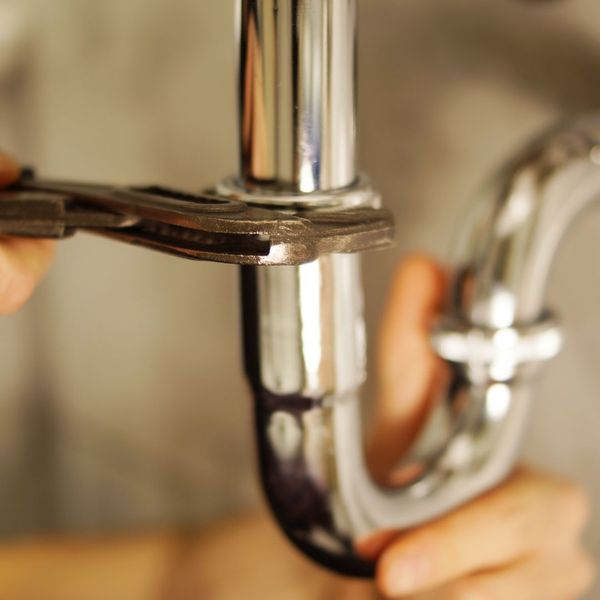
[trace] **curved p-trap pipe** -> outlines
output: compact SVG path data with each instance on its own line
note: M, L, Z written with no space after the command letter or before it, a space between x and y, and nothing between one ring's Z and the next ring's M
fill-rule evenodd
M365 379L365 335L359 255L330 255L301 267L243 267L242 282L246 368L255 399L256 430L262 482L273 511L287 536L310 557L340 573L369 577L374 567L355 553L355 541L379 530L408 528L437 517L500 482L514 466L529 409L532 380L540 363L560 351L561 334L543 306L545 284L555 249L571 220L600 193L600 119L590 118L555 129L540 139L501 172L473 207L458 244L454 279L445 315L433 337L434 348L450 365L451 379L439 407L437 441L427 453L406 458L419 466L417 478L394 490L375 485L366 468L363 453L359 398ZM315 192L344 189L355 181L355 108L354 45L356 18L354 0L241 0L241 129L242 161L241 186L279 205L293 195L296 209Z

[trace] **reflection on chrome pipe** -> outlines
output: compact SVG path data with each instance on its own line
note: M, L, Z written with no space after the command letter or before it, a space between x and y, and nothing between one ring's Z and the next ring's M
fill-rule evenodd
M555 251L565 232L578 214L600 195L600 115L591 115L558 125L532 143L502 171L476 203L458 238L456 262L463 268L456 285L453 311L457 317L469 317L471 321L483 327L500 328L516 323L531 324L542 316L548 274Z
M246 369L255 399L256 426L262 482L273 510L288 538L316 561L343 574L365 576L373 574L373 565L355 554L355 541L379 530L408 528L438 516L496 484L512 469L528 414L531 380L539 363L553 356L560 349L560 333L542 306L544 282L555 245L571 217L600 190L595 127L588 123L548 136L504 172L483 201L477 204L461 243L456 278L447 314L434 337L434 346L450 366L451 382L439 405L441 429L432 448L403 458L416 474L413 480L394 490L379 488L368 474L363 455L359 397L365 378L365 335L359 255L330 255L302 267L243 267L242 283ZM241 111L242 171L238 186L262 197L262 203L301 205L303 192L337 192L355 181L354 39L356 23L355 0L241 0Z
M353 546L356 531L347 514L346 495L339 487L338 453L342 452L351 463L356 456L362 461L360 421L351 419L348 424L352 429L335 432L341 412L358 410L358 394L365 372L364 331L357 257L335 255L299 268L284 267L272 269L258 268L242 270L244 312L246 369L255 397L255 414L262 483L274 513L288 537L307 554L322 564L340 572L356 575L372 575L372 566L354 555ZM356 449L344 449L335 443L339 433L339 442L356 444ZM365 471L361 463L350 468L357 474Z
M355 52L356 0L241 0L241 62L240 66L241 136L241 171L245 186L269 186L277 190L308 192L346 187L356 179L355 132Z
M457 368L443 407L450 425L439 437L439 445L426 457L409 456L407 464L417 466L418 478L401 488L387 491L374 484L364 463L359 395L364 376L365 343L360 286L355 255L326 257L319 262L322 273L330 272L325 285L311 272L285 267L243 269L243 279L246 368L256 400L255 411L262 482L273 511L289 538L305 553L332 570L355 576L371 576L373 565L357 556L353 546L358 539L380 530L408 528L434 518L495 484L513 466L528 408L528 389L524 386L491 381L471 382L464 370ZM320 312L303 300L310 292L319 299ZM281 279L275 281L269 272L280 268ZM275 285L286 279L287 285Z

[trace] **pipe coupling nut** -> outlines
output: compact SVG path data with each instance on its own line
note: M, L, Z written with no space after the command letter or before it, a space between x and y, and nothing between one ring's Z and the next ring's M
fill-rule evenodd
M490 378L496 381L507 381L513 378L519 366L539 364L550 360L559 354L563 345L563 333L557 320L551 313L545 313L538 321L529 325L514 325L501 328L490 328L474 325L452 317L442 319L435 328L431 338L434 350L442 358L450 362L464 365L471 371L479 372L483 369L487 372Z

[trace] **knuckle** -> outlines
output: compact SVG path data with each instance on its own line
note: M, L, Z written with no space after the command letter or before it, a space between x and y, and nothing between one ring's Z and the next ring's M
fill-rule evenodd
M517 498L516 501L508 503L502 507L497 516L501 519L504 543L504 553L512 554L516 548L520 548L524 545L533 545L540 536L537 512L531 505L529 498Z
M574 578L574 583L576 586L576 591L578 596L588 591L594 584L597 578L597 565L590 555L583 551L580 552L577 563L576 572Z
M430 532L428 536L423 538L423 545L430 549L431 554L438 557L437 566L437 571L453 578L459 573L463 572L471 566L475 560L471 535L468 534L467 525L464 519L450 518L441 526Z
M561 484L558 500L558 509L560 513L561 520L565 527L567 533L573 533L577 535L582 531L590 516L591 510L591 502L587 491L579 484L572 482L565 482Z
M454 585L450 594L448 600L499 600L499 598L491 587L482 584L476 580L462 581Z
M32 293L34 286L34 282L32 278L17 272L10 269L5 269L0 275L0 314L7 315L13 314L20 309Z

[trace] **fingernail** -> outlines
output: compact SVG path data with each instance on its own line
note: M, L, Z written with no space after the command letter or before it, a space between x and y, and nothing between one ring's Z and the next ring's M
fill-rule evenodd
M386 588L389 593L395 595L410 593L416 591L426 583L431 569L430 561L426 555L417 553L407 555L396 561L390 566L388 574L386 578Z

